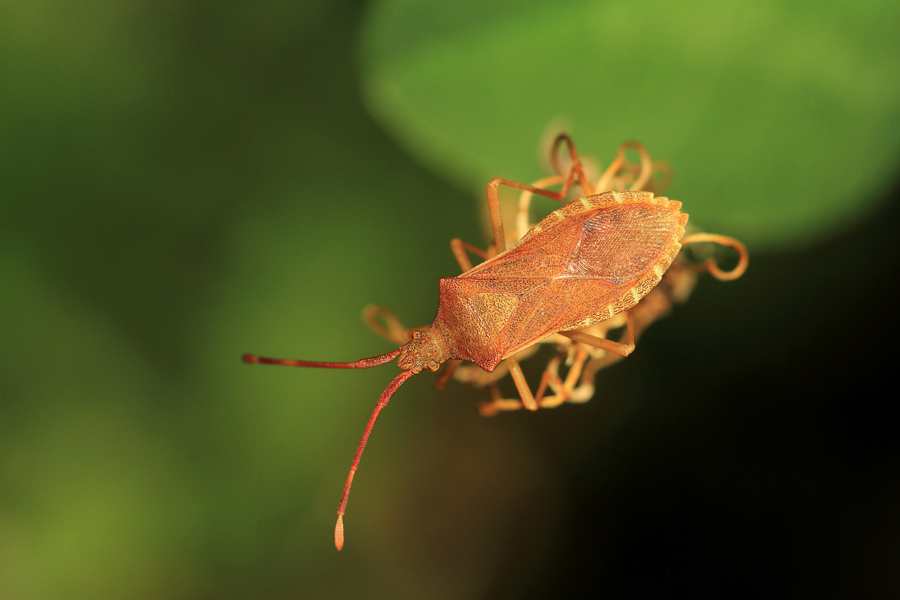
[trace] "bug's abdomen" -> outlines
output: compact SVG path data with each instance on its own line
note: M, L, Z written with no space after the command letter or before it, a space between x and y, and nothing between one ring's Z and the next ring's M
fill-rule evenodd
M556 332L585 327L631 307L655 286L678 252L688 216L679 212L680 204L645 193L608 193L575 201L546 217L514 247L457 278L441 280L441 305L438 316L446 322L462 358L490 370L502 359Z

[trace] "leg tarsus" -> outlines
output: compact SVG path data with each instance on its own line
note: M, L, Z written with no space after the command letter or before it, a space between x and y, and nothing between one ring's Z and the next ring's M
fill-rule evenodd
M501 410L506 410L500 407L500 403L504 402L495 381L487 383L487 386L491 400L480 403L479 408L480 415L486 417L495 416ZM520 408L522 407L521 402L517 400L516 402Z

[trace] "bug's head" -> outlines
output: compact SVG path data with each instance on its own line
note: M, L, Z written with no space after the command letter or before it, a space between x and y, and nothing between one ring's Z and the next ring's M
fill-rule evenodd
M436 371L444 360L443 354L430 330L415 331L411 340L401 347L397 365L402 369L417 373L423 370Z

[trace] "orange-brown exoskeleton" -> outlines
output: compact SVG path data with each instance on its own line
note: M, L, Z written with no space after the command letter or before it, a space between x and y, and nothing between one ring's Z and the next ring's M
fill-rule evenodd
M640 190L619 191L612 189L597 194L586 178L574 144L567 135L559 135L553 144L553 163L558 166L556 148L565 143L572 159L559 191L497 178L487 184L487 197L495 243L487 253L457 239L452 247L465 273L439 281L440 299L437 315L428 327L414 331L411 339L398 350L380 356L344 363L276 359L245 355L244 362L309 367L358 369L379 366L397 358L401 371L383 391L365 429L352 462L340 502L334 542L339 551L344 545L343 517L351 484L376 418L399 387L411 376L424 370L436 371L445 361L468 361L490 373L505 361L525 408L536 410L539 406L514 355L558 334L585 346L626 357L635 348L635 306L659 283L681 249L688 215L680 211L681 203ZM584 194L548 215L507 250L499 196L500 185L562 201L576 181ZM624 313L626 333L622 342L589 333L591 327ZM465 251L481 255L486 260L473 268Z
M544 339L542 343L555 347L556 352L548 362L534 399L541 408L552 408L566 402L587 402L594 394L594 381L596 372L621 360L624 356L578 342L564 335L557 334ZM682 244L706 241L731 248L738 254L738 263L731 271L722 271L712 260L699 264L680 254L665 273L660 283L629 312L633 316L635 341L654 322L669 313L674 305L684 302L690 296L699 272L707 272L721 280L736 279L747 267L747 254L743 244L729 237L709 233L683 237ZM616 158L597 180L593 191L648 191L661 194L672 179L671 167L665 161L652 161L644 146L636 142L625 142L619 147ZM463 365L457 369L447 368L436 381L441 388L451 376L460 381L479 387L487 387L492 399L481 403L480 410L483 415L489 416L501 411L520 409L525 407L521 399L507 399L502 397L496 384L507 373L502 365L491 374L473 366ZM522 191L518 200L515 232L507 241L516 242L533 226L529 218L532 192ZM611 331L625 327L626 314L620 313L612 318L592 324L580 332L608 339ZM363 319L383 336L385 331L372 321L373 315L380 314L382 323L393 322L394 336L398 333L399 320L388 309L381 307L368 307ZM532 185L543 187L564 183L564 175L546 177ZM518 361L524 360L537 349L537 344L515 356ZM630 163L625 156L629 149L635 150L640 159L638 163ZM569 368L563 377L559 372L562 364ZM551 161L556 169L560 170L554 155Z
M621 360L624 356L578 342L561 334L554 334L519 352L514 358L520 362L533 356L541 345L550 345L557 351L549 360L534 398L540 408L551 408L567 402L579 403L588 401L594 394L594 381L596 372ZM741 243L729 237L703 234L704 239L734 249L740 258L732 271L722 272L714 262L695 263L680 253L657 286L630 311L633 317L635 341L656 320L668 314L674 305L684 302L690 294L696 282L698 272L705 271L722 280L734 279L742 274L747 264L746 251ZM597 180L593 193L608 191L647 191L661 194L673 176L671 168L665 161L653 161L643 145L636 142L625 142L619 147L616 158ZM499 412L524 408L523 400L503 398L496 383L510 373L504 362L491 372L457 361L450 361L434 383L441 389L452 378L477 388L488 387L491 399L480 405L481 415L490 416ZM414 330L407 330L391 310L381 306L367 306L362 318L376 333L388 340L401 345L407 342ZM515 227L507 234L507 244L514 244L534 226L529 215L533 193L524 189L520 194L516 208ZM463 271L473 268L464 250L486 259L494 256L493 247L483 251L455 238L450 244ZM610 332L625 327L627 315L620 313L612 318L595 323L579 332L609 339ZM532 186L544 188L563 184L566 178L563 173L536 181ZM634 150L639 158L638 164L627 160L628 150ZM701 241L700 235L682 238L682 244ZM558 172L562 172L555 155L551 153L551 163ZM562 376L559 369L564 364L568 371Z

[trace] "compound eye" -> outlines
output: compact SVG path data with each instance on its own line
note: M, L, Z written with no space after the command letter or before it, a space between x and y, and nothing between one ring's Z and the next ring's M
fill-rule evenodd
M418 340L421 339L422 335L421 331L415 331L413 334L413 338L414 340Z
M426 368L431 371L436 371L438 368L438 364L435 360L430 360L427 365Z

